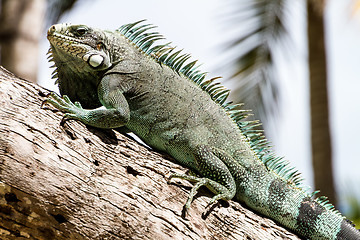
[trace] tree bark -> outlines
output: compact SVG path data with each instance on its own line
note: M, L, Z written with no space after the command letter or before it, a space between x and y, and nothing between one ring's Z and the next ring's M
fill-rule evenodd
M0 67L0 239L185 239L299 239L294 235L267 218L259 216L236 202L222 203L203 214L206 205L212 195L208 190L202 190L194 201L186 217L182 217L182 208L191 187L187 181L175 180L170 185L166 179L172 172L186 172L186 169L176 164L166 155L151 150L114 130L102 130L88 127L76 121L68 121L62 126L58 125L63 115L50 106L46 109L39 107L49 91L37 85L18 78Z
M330 202L336 205L336 196L333 177L332 160L332 150L330 129L329 122L327 77L327 67L325 41L324 24L323 14L324 8L324 0L307 0L308 40L309 61L310 87L311 131L312 153L312 158L314 177L314 182L315 188L321 190L321 195L325 195L329 198Z

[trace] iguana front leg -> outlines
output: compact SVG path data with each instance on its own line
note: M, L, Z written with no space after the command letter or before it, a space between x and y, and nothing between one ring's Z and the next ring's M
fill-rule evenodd
M216 194L211 200L208 205L209 206L221 199L226 200L230 200L235 196L236 192L236 182L232 174L232 170L234 170L235 164L237 168L242 168L230 155L225 152L221 150L212 148L205 146L198 146L194 154L195 156L195 163L197 170L203 177L199 177L182 174L174 174L169 177L171 178L179 178L187 180L192 182L196 182L189 194L187 201L184 207L187 209L189 209L194 196L196 195L198 190L201 186L205 186L209 189Z
M62 99L60 96L53 92L49 96L45 101L45 102L49 103L58 109L66 113L62 121L63 122L71 119L78 120L88 125L100 128L116 128L124 126L130 120L130 112L128 104L123 94L123 90L119 84L114 84L114 82L120 82L115 73L111 75L106 75L101 81L98 88L99 101L102 103L104 107L93 109L83 109L79 102L72 103L70 99L65 94Z

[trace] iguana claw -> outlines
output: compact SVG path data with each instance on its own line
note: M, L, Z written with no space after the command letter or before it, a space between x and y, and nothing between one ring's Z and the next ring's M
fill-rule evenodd
M71 120L79 120L79 118L83 115L85 110L82 108L81 104L77 101L73 103L67 95L65 95L61 97L56 93L52 91L42 103L41 108L44 104L48 103L55 107L57 109L63 112L65 112L65 114L62 119L60 125L63 125L66 121Z

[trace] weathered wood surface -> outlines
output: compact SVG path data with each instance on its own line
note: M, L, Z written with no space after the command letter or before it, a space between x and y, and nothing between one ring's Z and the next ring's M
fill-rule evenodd
M174 184L168 184L167 179L170 174L176 172L186 172L184 168L172 162L170 157L148 149L129 138L113 130L101 130L88 127L76 121L69 121L63 126L59 125L63 114L49 106L47 110L40 107L48 91L38 85L19 79L0 67L0 239L189 239L299 239L270 220L257 215L240 204L232 201L215 206L212 210L204 214L205 207L212 195L209 191L203 190L195 200L186 218L180 216L191 185L185 181L173 180Z

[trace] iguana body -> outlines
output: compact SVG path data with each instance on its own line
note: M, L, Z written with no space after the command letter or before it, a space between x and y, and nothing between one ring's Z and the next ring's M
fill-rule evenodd
M204 185L216 194L210 204L220 199L228 200L233 199L243 202L251 208L273 219L302 236L313 239L360 239L360 233L338 212L322 198L314 198L300 187L298 173L288 168L287 163L271 154L266 139L254 127L257 123L242 120L248 115L237 105L225 102L229 91L212 80L205 81L205 74L198 71L195 62L185 63L189 56L166 45L154 45L155 41L162 38L157 32L148 32L152 25L141 25L137 23L125 25L115 32L99 30L82 25L57 24L51 27L48 32L48 38L51 44L51 55L56 67L55 71L61 94L68 95L61 98L54 93L47 101L66 113L65 119L76 119L94 127L107 128L126 127L153 148L169 153L181 164L195 171L200 177L181 175L176 176L195 182L185 206L189 208L193 197L199 187ZM93 110L84 110L78 102L84 107Z

